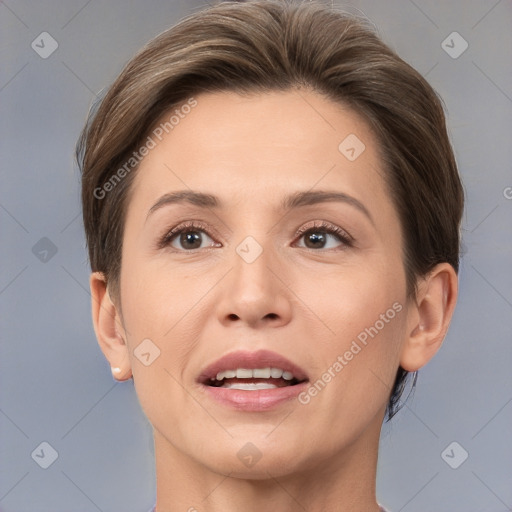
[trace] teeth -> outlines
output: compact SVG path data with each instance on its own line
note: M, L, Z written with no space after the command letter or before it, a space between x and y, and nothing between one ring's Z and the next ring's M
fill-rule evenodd
M278 387L269 383L261 382L263 383L225 383L220 387L224 388L242 390L253 390L272 389Z
M271 368L271 377L274 378L280 378L283 374L283 370L282 370L278 368Z
M266 368L262 369L254 369L252 373L254 378L261 378L266 379L270 378L271 374L271 369L269 368Z
M267 367L265 368L252 369L238 368L235 370L226 370L217 373L216 378L217 381L221 381L224 379L238 378L242 379L253 378L259 378L263 379L274 378L282 378L289 381L293 379L294 377L292 373L288 371L284 371L279 368L273 368ZM266 389L265 387L260 389Z

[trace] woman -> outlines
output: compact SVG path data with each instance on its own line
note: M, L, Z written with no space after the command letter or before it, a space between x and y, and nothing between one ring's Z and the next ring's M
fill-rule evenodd
M388 48L366 23L319 3L257 1L225 2L196 13L154 39L128 63L85 128L77 150L83 176L82 191L83 215L92 271L90 282L95 333L116 380L133 379L140 404L153 427L157 478L157 510L243 511L278 510L376 512L382 509L376 497L375 484L379 436L383 418L395 414L407 378L434 357L446 334L456 304L460 222L463 208L463 193L438 96L420 75Z

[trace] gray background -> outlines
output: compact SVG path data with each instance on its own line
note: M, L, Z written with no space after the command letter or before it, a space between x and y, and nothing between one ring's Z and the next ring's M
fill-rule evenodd
M74 145L93 99L116 77L125 63L145 42L194 9L204 6L203 1L145 1L52 0L37 2L9 0L0 4L1 41L0 68L0 210L2 261L0 276L0 511L7 512L148 511L154 500L155 486L150 428L137 402L132 383L115 383L97 344L91 322L88 282L89 271L80 214L79 174L73 160ZM512 181L512 91L511 87L512 7L511 0L451 1L416 0L370 1L344 2L350 11L363 11L377 26L384 40L425 76L445 100L450 132L468 197L463 232L465 250L460 273L460 298L450 331L439 354L420 373L416 393L399 414L383 428L378 477L378 498L394 512L499 512L512 510L512 274L511 269ZM30 45L45 30L59 43L56 51L44 60ZM452 58L441 44L455 30L470 46L457 58ZM48 442L59 456L47 470L39 466L51 460L51 451L40 442ZM448 41L452 52L462 49L463 40ZM453 440L458 443L446 458L440 454ZM464 449L469 455L465 462L453 469L462 459Z

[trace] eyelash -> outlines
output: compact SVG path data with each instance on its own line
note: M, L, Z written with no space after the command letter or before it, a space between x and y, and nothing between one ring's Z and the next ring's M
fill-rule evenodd
M309 232L321 231L338 237L338 239L346 246L351 248L354 244L354 240L352 236L344 230L335 225L332 224L325 221L315 221L313 225L301 227L295 234L295 238L300 238ZM169 245L176 236L189 231L202 231L208 234L208 226L201 222L197 221L190 221L177 226L164 234L158 242L157 247L158 249L162 249L169 246ZM193 249L191 250L174 250L177 252L194 252L201 249ZM304 247L302 247L316 252L318 250Z
M353 246L354 239L351 235L341 228L333 224L329 223L325 221L315 221L312 226L305 226L301 228L296 232L295 237L301 237L305 234L309 232L321 231L329 234L336 235L343 244L349 247Z
M160 249L167 247L176 236L184 232L191 231L203 231L207 233L208 229L206 225L198 221L188 221L183 224L179 225L168 232L160 239L157 246ZM180 252L193 252L194 250L190 251L177 251Z

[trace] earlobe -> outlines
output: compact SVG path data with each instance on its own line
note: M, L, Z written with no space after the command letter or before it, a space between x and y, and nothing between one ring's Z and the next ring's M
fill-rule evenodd
M110 365L113 377L117 380L122 381L129 379L132 375L126 336L117 307L110 296L104 274L100 272L93 272L90 277L90 286L92 301L92 317L94 329L99 345L102 351Z
M458 293L458 278L454 269L449 263L440 263L419 283L416 303L409 307L409 314L407 330L408 335L402 350L400 361L400 366L407 371L412 372L416 371L427 363L435 354L441 346L446 334L453 315Z

